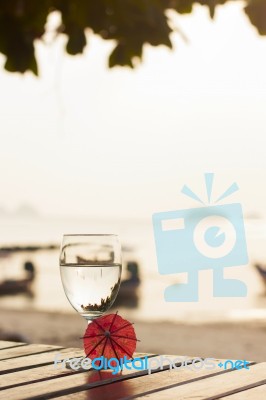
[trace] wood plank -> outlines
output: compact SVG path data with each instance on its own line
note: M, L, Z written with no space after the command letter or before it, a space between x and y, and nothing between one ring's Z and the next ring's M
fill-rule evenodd
M235 370L226 373L226 371L215 376L191 382L187 381L184 385L178 382L172 387L167 389L154 392L155 391L147 391L145 396L145 392L140 396L132 396L128 398L147 400L147 399L158 400L162 400L178 398L185 400L193 398L200 400L206 399L210 400L219 399L230 394L236 393L245 389L251 388L257 385L266 383L266 363L255 364L248 369Z
M2 376L2 380L0 383L0 391L16 387L18 386L25 385L36 382L43 381L57 377L66 375L70 375L78 373L67 369L55 369L52 364L47 365L31 369L30 371L28 370L19 371L15 373L12 373Z
M50 364L34 368L32 370L26 369L15 372L5 374L0 384L0 390L2 390L39 381L43 381L49 379L66 375L71 375L80 372L75 371L65 368L61 368L59 364L56 368L55 364L54 366L55 356L59 361L67 358L80 357L84 356L84 351L77 349L68 349L57 353L53 353L53 356L49 352L50 358L49 360Z
M27 344L27 343L18 342L6 341L0 341L0 351L4 349L15 347L28 345Z
M43 345L37 344L30 344L28 345L15 347L11 348L3 349L0 353L0 361L6 360L23 356L42 353L51 351L55 350L59 349L58 350L62 348L61 346Z
M45 353L33 355L30 355L22 357L0 361L0 375L27 369L52 364L54 361L55 355L59 352L63 354L67 353L72 352L68 357L76 357L82 349L76 348L69 349L60 349ZM140 357L148 354L142 353L135 353ZM149 357L153 355L148 355ZM84 351L83 354L84 356Z
M146 392L151 392L172 386L188 382L192 382L199 379L222 374L229 373L229 370L225 371L220 368L217 364L222 360L214 360L216 365L215 369L210 370L206 369L197 370L189 369L176 369L161 371L161 372L143 376L128 380L114 383L83 391L77 393L64 396L64 399L71 400L69 399L86 400L93 399L110 400L114 400L118 399L136 397Z
M29 384L1 391L2 398L6 400L19 400L35 398L42 399L47 399L66 394L73 393L93 387L114 382L119 380L123 380L143 375L147 375L147 370L131 370L125 369L116 375L112 375L111 371L97 371L93 370L76 374L69 375L34 383ZM171 359L174 359L178 356L167 356ZM164 368L170 368L166 364Z
M64 357L62 358L69 357L74 357L80 354L80 351L83 355L85 353L81 349L71 348L69 349L59 349L43 353L31 355L24 356L16 358L8 359L0 362L0 375L4 374L13 373L17 371L26 370L37 367L46 365L53 364L56 354L60 353Z
M83 372L81 371L75 371L64 368L63 369L59 363L55 368L54 362L56 357L59 362L67 358L80 357L84 356L84 351L80 349L66 349L62 351L56 353L52 355L51 359L49 359L50 363L49 365L45 365L40 367L36 367L30 371L27 369L20 370L16 372L6 373L3 382L0 382L0 390L8 389L9 388L27 384L39 381L47 380L53 378ZM143 357L148 354L142 353L138 353L135 357Z
M236 393L235 394L220 398L218 399L223 400L249 400L262 399L266 399L266 386L264 383L263 385L257 386L251 389L250 389Z

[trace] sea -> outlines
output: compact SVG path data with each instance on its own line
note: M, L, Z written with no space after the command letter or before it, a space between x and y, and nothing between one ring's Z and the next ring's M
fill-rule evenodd
M185 283L187 278L186 273L163 275L159 273L157 262L152 221L135 219L119 220L88 218L34 217L0 217L0 247L13 246L38 246L55 245L55 249L49 250L42 249L35 251L20 251L0 256L0 281L7 279L19 279L24 277L23 265L27 261L33 262L36 268L36 276L30 293L25 294L0 296L0 308L8 309L47 311L65 313L75 313L64 293L60 277L59 264L59 247L63 234L102 233L115 233L119 235L123 248L123 269L122 278L127 279L126 263L133 260L139 264L140 282L135 301L128 303L124 300L114 304L113 308L126 317L144 321L171 321L191 323L250 320L264 320L266 316L266 286L254 267L255 262L266 264L266 221L260 218L246 219L245 226L249 260L247 265L232 267L224 269L224 276L233 279L240 279L247 284L248 292L247 296L243 298L213 298L212 270L199 271L199 300L195 302L166 302L164 298L164 290L168 285Z

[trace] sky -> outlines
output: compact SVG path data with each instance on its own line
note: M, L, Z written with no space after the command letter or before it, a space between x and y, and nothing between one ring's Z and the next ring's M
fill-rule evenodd
M215 172L215 194L219 195L235 180L241 190L228 201L241 201L245 212L266 215L266 156L266 37L260 37L243 12L241 2L218 8L215 21L210 20L207 9L196 6L192 16L173 16L173 22L187 36L187 43L177 33L173 34L174 52L163 47L153 48L146 46L142 63L135 71L119 67L108 71L107 58L113 45L91 35L84 54L76 57L66 56L63 49L64 37L59 38L54 44L37 43L36 48L41 78L31 75L9 74L0 67L0 180L1 192L0 205L12 211L22 203L29 203L43 215L130 218L149 218L153 212L170 210L182 207L197 206L194 202L181 195L180 190L185 183L204 198L203 173ZM5 61L0 56L0 66Z

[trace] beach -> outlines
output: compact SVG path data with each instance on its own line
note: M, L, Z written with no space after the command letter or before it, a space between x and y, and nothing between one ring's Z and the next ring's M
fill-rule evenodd
M266 348L265 344L266 334L266 321L254 321L203 323L196 324L180 322L147 322L134 320L134 327L138 338L137 351L158 354L169 354L184 355L196 357L209 357L229 359L237 359L255 361L263 361L266 357ZM86 326L85 320L75 313L58 313L35 311L18 311L6 309L1 309L0 314L1 323L0 332L0 339L13 339L12 335L16 334L19 340L31 343L37 343L59 345L65 347L83 347L82 339Z
M266 298L263 285L252 263L253 260L263 260L266 226L265 221L260 221L261 235L255 237L253 230L259 225L249 221L248 230L250 246L250 264L225 270L225 277L243 280L248 286L248 296L244 298L214 298L212 291L212 271L201 271L199 275L199 301L194 303L169 303L164 300L164 290L168 285L184 282L184 276L174 275L159 275L149 225L137 223L130 225L130 230L126 231L126 224L117 225L117 230L125 238L124 243L127 249L133 247L131 251L124 251L123 255L125 262L121 279L128 279L126 265L127 261L138 261L140 270L140 284L136 293L136 304L127 305L124 297L120 302L115 302L109 313L118 311L121 316L134 323L138 340L137 351L158 354L169 354L232 359L243 359L261 361L266 359ZM83 335L86 327L86 322L71 307L65 295L60 276L58 261L59 249L42 249L37 251L16 251L1 260L1 279L16 279L23 278L23 266L26 261L32 261L36 269L36 275L29 294L24 293L13 296L2 296L0 300L0 339L17 340L32 343L39 343L81 348ZM16 223L10 231L2 226L0 233L9 236L11 245L26 245L22 242L37 244L33 239L34 235L43 246L49 243L57 243L56 240L66 229L65 225L73 226L73 231L85 231L88 221L51 221L36 220L28 229L29 237L25 238L23 224ZM103 225L98 230L104 231L108 229ZM51 225L53 230L51 235Z

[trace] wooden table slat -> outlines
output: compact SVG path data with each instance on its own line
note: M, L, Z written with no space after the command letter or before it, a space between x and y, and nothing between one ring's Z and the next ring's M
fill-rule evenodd
M17 371L26 370L37 367L54 363L55 356L60 353L63 358L74 357L82 353L84 356L84 351L80 349L75 348L61 349L62 348L51 351L32 355L23 356L16 358L8 359L0 362L0 376L3 374L13 373Z
M65 399L74 399L81 400L99 398L102 400L114 400L126 397L130 397L134 392L134 396L142 394L151 391L155 391L178 384L192 382L198 379L231 372L231 370L224 371L218 366L212 370L203 369L199 371L184 369L176 369L162 371L159 373L153 373L150 375L146 375L129 380L115 383L111 385L107 385L94 388L77 393L64 396ZM220 360L215 360L216 366L221 361L226 361L218 359Z
M192 368L182 368L169 370L169 363L177 359L184 360L189 357L177 356L161 356L143 353L134 353L135 357L152 357L153 366L162 357L167 360L162 372L159 368L149 375L146 369L124 369L114 376L110 370L94 371L74 371L60 367L60 362L56 369L54 363L56 357L62 360L66 358L81 357L85 353L80 349L67 349L55 346L0 341L0 399L7 400L60 399L90 400L94 399L109 400L128 399L161 400L177 398L184 400L195 398L199 400L249 400L266 398L266 362L257 364L252 362L248 370L244 368L240 370L224 370L219 367L218 362L226 360L216 360L217 368L209 370L205 368L196 370Z
M27 345L27 343L18 342L6 341L0 341L0 351L4 349L16 347L23 346Z
M33 398L47 399L83 390L88 388L110 383L115 381L127 379L143 375L147 375L147 370L130 370L124 369L120 374L112 375L111 371L86 371L82 373L63 376L49 380L38 382L4 390L0 394L0 399L2 394L6 400L10 399L15 400L20 400ZM170 358L174 359L178 356L166 356Z
M250 367L250 369L233 370L232 372L220 374L212 377L192 382L179 385L178 382L173 388L157 391L140 397L138 396L132 396L132 398L145 400L149 399L156 400L160 400L180 398L183 400L187 400L195 397L198 400L212 400L238 392L244 388L250 388L260 384L266 383L266 362L258 364L256 364Z
M57 359L62 360L66 358L72 358L75 354L75 357L81 357L85 354L83 350L73 349L68 349L68 350L55 353L51 354L49 359L50 365L43 365L39 367L34 368L30 370L29 369L25 369L15 372L8 373L4 375L0 381L0 390L4 390L8 388L27 384L43 380L45 380L66 375L72 375L79 372L75 372L66 368L55 368L54 361L57 354Z
M188 381L192 382L197 379L224 373L218 366L212 371L204 369L200 371L196 372L192 370L167 370L155 373L149 375L147 374L143 376L128 380L101 386L77 393L63 396L67 400L73 399L80 400L98 399L105 400L115 400L125 398L131 398L131 396L139 396L144 393L156 391L166 388L172 385L184 383Z
M23 356L25 356L42 353L60 349L63 347L57 346L47 345L33 344L29 344L29 345L10 348L4 349L0 352L0 361L6 360Z
M261 400L266 399L266 384L262 384L264 385L257 386L251 389L250 389L243 391L224 397L220 398L220 400Z

